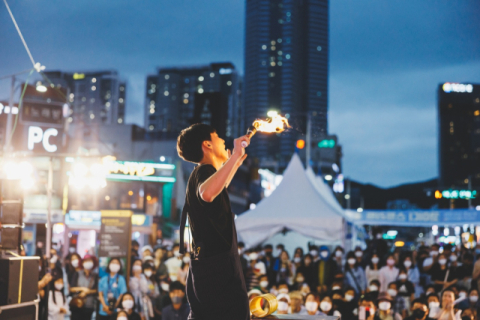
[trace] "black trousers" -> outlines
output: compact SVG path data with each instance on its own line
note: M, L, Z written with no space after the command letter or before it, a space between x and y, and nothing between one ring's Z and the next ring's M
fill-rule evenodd
M92 308L71 308L71 320L91 320L94 309ZM97 314L97 320L99 316Z

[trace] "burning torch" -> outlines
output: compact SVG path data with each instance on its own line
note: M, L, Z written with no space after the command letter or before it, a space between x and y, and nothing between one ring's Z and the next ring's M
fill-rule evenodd
M256 119L253 123L247 130L246 134L250 139L257 131L262 132L274 133L279 133L283 132L286 128L290 128L288 121L285 117L276 114L266 120L262 120ZM242 146L243 148L247 147L247 143L242 141Z

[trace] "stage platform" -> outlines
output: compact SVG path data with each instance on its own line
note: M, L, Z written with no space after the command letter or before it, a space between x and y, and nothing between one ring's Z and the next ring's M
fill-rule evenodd
M292 320L337 320L340 318L336 316L328 316L320 315L316 316L304 315L292 315L288 314L286 315L270 315L266 317L262 318L257 318L252 316L251 320L256 319L273 319Z

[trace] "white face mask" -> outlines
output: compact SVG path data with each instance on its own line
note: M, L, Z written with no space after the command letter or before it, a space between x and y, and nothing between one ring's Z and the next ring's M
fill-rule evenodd
M297 279L296 279L298 283L303 283L305 279L302 277L297 277Z
M133 300L123 300L122 303L122 305L125 309L129 310L133 308L134 302Z
M243 251L242 249L238 248L238 254L241 255L242 255Z
M180 254L178 250L175 250L173 253L175 257L178 257Z
M111 272L116 273L120 270L120 265L116 263L112 263L109 268Z
M430 255L433 256L437 256L438 255L438 251L430 251Z
M164 282L162 282L161 285L162 290L168 292L169 290L169 284Z
M345 296L345 300L349 302L350 300L351 302L354 298L354 296L353 295L346 294Z
M383 301L378 304L380 310L385 311L389 310L391 306L391 303L387 301Z
M395 296L396 298L397 293L398 292L394 289L388 289L387 291L390 296L394 298Z
M260 285L263 289L264 288L268 287L269 282L267 281L260 281Z
M465 298L467 296L466 292L459 292L458 296L460 297L458 298Z
M453 254L450 256L450 261L455 262L457 261L457 256Z
M286 293L288 293L288 289L286 288L282 288L277 291L280 293L288 294Z
M299 257L295 257L294 260L295 263L300 263L301 262L301 258Z
M338 258L343 256L343 252L339 250L338 249L335 253L335 256Z
M328 251L321 251L320 253L321 257L326 258L328 257Z
M251 252L249 256L250 260L257 260L258 258L258 254L254 252L252 254Z
M53 255L50 259L50 263L55 264L56 263L58 259L56 255Z
M377 264L378 264L379 260L379 258L377 257L373 257L372 259L372 263Z
M369 288L370 291L378 291L378 287L375 285L370 285Z
M191 259L189 256L185 256L184 258L183 256L183 261L185 264L189 264Z
M341 290L341 287L339 286L333 286L332 289L333 291L340 290Z
M401 280L406 280L407 279L407 275L405 274L401 274L397 277Z
M279 301L278 304L278 310L283 312L288 310L288 303L283 301Z
M445 259L439 259L439 261L438 261L440 265L445 265L447 260Z
M361 251L355 251L355 255L358 259L359 258L363 256L363 252Z
M412 262L408 260L405 260L404 262L404 266L407 268L409 268L412 264Z
M89 270L91 270L92 269L94 264L92 263L94 262L88 261L84 262L83 265L84 269Z
M140 272L142 271L142 267L138 265L134 265L132 269L134 269L132 270L136 272Z
M429 305L429 309L432 309L439 308L440 304L439 302L430 302Z
M117 317L116 320L128 320L128 318L124 316L119 316L121 317Z
M318 303L314 301L310 301L305 303L305 307L309 312L313 312L317 310L318 310Z
M469 300L474 303L478 301L478 296L471 296L470 295Z
M150 270L146 270L144 273L147 278L151 277L152 273L152 271Z
M278 248L274 251L276 252L276 256L280 256L283 251L282 249L278 249Z
M55 286L56 289L60 291L61 290L63 289L63 284L56 283Z
M315 257L315 255L316 257L318 253L317 250L312 250L311 249L310 254Z
M322 301L320 304L320 309L325 312L327 312L331 310L332 306L332 304L330 302L326 301Z
M354 265L356 262L357 261L353 258L351 258L347 260L349 265Z
M76 260L72 260L71 263L74 268L77 268L79 265L79 261L77 258Z
M392 266L395 264L395 260L393 259L388 259L387 261L387 265Z

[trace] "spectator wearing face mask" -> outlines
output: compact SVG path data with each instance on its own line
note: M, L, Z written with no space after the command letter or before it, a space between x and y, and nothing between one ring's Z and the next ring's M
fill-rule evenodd
M282 281L284 281L288 283L292 283L292 279L294 275L292 262L291 262L287 251L283 251L280 256L280 258L276 263L273 270L277 272L277 277L276 282L278 283Z
M379 280L379 272L381 267L380 263L380 259L378 255L374 252L371 257L370 262L366 267L365 271L366 279L367 283L369 283L373 280Z
M431 293L427 295L427 304L428 302L429 313L428 317L429 319L433 319L437 318L440 310L440 301L438 295L435 293Z
M447 288L453 285L458 281L457 276L454 269L450 269L447 264L447 258L443 253L438 255L438 262L435 263L430 270L431 279L435 286L437 292L441 291L442 289Z
M434 264L437 263L438 259L439 251L440 246L437 244L432 244L431 248L430 246L429 257L425 258L423 262L423 271L429 273Z
M315 278L316 274L315 267L312 255L309 253L304 256L304 260L302 265L297 269L297 274L299 273L303 274L304 278L304 283L307 283L310 288L315 288L316 283Z
M100 308L97 315L98 320L109 320L110 316L114 314L114 308L117 301L121 295L127 292L126 282L124 277L121 275L122 271L120 259L118 258L111 258L107 265L106 272L108 274L101 278L99 282L98 289L99 298L100 302Z
M299 248L298 247L295 251L294 256L292 260L292 273L295 274L296 274L298 269L303 266L303 249Z
M77 294L82 299L84 299L84 305L80 308L72 306L71 309L71 320L76 320L91 319L95 307L98 283L98 275L92 270L94 269L96 260L94 256L85 255L82 263L82 267L73 275L70 287L70 292L74 298ZM75 260L72 256L71 264L75 265Z
M469 300L468 299L469 304L468 309L470 309L475 319L477 319L477 315L478 309L477 311L478 296L479 298L478 290L476 289L470 289L468 296Z
M159 281L157 286L159 293L154 302L154 306L155 320L161 320L162 318L162 309L167 306L171 304L171 300L169 295L170 285L169 280L167 279L163 279Z
M361 266L364 270L367 265L366 261L364 259L364 253L360 246L356 246L354 251L355 257L356 261L357 259L357 264Z
M261 295L263 293L258 289L254 289L250 290L247 294L249 302L255 298Z
M372 280L370 283L368 288L367 289L366 297L370 300L375 302L379 294L380 282L377 280Z
M264 264L266 269L266 273L268 278L268 280L271 285L275 284L276 279L276 275L274 270L273 270L275 263L275 258L273 254L273 246L270 244L266 244L263 249L264 251L264 255L261 260ZM243 267L243 262L241 257L242 269Z
M400 268L404 268L407 274L407 279L413 284L415 293L415 297L419 297L423 292L423 288L420 284L420 274L418 268L413 263L412 258L409 254L403 258L403 260L401 263Z
M143 273L142 262L141 260L137 259L132 264L131 270L130 274L131 274L130 280L128 285L129 291L133 295L135 302L136 309L134 310L137 312L142 316L143 316L142 300L144 295L146 295L148 291L148 285L146 277Z
M423 299L418 298L412 301L412 306L411 310L412 312L410 316L406 318L403 319L408 320L424 320L427 318L429 311L426 301Z
M357 295L363 294L366 289L366 282L365 273L363 269L357 260L354 252L348 252L346 261L344 269L345 271L345 276L347 284L355 289Z
M56 278L49 292L48 303L48 320L63 320L65 315L70 314L69 308L64 292L64 282L62 278Z
M344 255L345 251L344 250L341 246L337 246L334 251L332 256L332 260L334 265L334 272L338 272L339 271L344 272L344 263L345 263L344 259Z
M344 302L343 309L341 310L340 311L342 315L342 320L354 320L358 314L358 310L357 308L358 306L356 298L355 300L356 293L353 287L348 287L345 289Z
M145 258L148 257L152 257L153 253L153 249L150 245L146 245L142 247L141 252L141 257L142 261L145 261Z
M397 313L393 312L392 307L393 298L386 292L381 292L378 297L377 299L377 303L378 311L374 318L374 320L402 320L402 317Z
M115 318L115 320L129 320L128 317L128 313L124 310L119 310Z
M60 260L59 262L59 257L56 250L52 248L50 252L49 266L48 267L53 278L55 279L64 277L64 272Z
M284 281L280 281L282 282L279 282L278 287L278 293L280 294L284 293L282 294L288 294L289 290L288 284Z
M249 267L247 271L247 275L245 280L247 285L247 288L250 290L259 286L259 282L258 280L260 275L266 274L266 269L264 263L259 260L259 256L257 252L253 251L248 256L250 261L249 262Z
M268 276L266 275L260 275L258 279L259 286L256 288L261 291L262 295L263 294L269 293L271 288L268 280Z
M386 265L380 269L379 273L380 291L381 292L386 292L389 283L394 282L397 278L399 273L399 269L395 266L395 261L394 257L391 253L389 256L388 254L386 261Z
M319 259L319 253L318 249L315 245L311 244L309 244L309 253L308 253L312 258L312 262L314 263L318 261Z
M302 287L305 282L305 278L303 274L301 272L297 272L296 276L295 276L293 285L292 286L292 290L301 290Z
M327 291L327 287L331 286L333 279L333 274L335 267L330 257L330 252L327 246L321 246L319 249L319 260L315 264L315 272L314 283L312 288L316 288L318 292L322 292L323 293Z
M276 259L280 259L281 257L282 252L285 251L285 248L283 244L278 244L276 247L274 254L274 256Z
M290 298L288 294L286 293L280 293L277 297L278 302L277 311L273 314L288 314L288 312L290 305Z
M468 295L468 291L467 289L462 287L458 287L458 299L462 299L456 304L456 308L463 310L468 308L470 304L469 298Z
M168 270L169 276L172 281L176 281L177 279L178 272L182 265L183 261L179 257L180 255L179 250L179 246L180 245L176 244L173 247L173 256L166 261L165 264L166 265Z
M337 311L336 313L333 307L333 302L331 297L327 295L326 295L321 298L320 307L320 311L326 315L334 315L339 316L339 312Z
M319 311L319 308L320 300L318 295L314 293L309 293L305 298L305 312L300 314L311 315L322 315L324 314Z
M191 258L190 253L186 252L182 258L182 264L178 272L177 277L177 281L179 281L184 285L186 285L186 281L189 269L190 263Z
M373 301L366 297L365 298L359 301L359 307L357 312L358 314L358 318L360 318L360 312L364 312L366 320L373 320L375 316L376 312L376 307Z
M397 283L393 282L389 284L387 292L390 295L392 299L392 308L391 306L392 311L397 313L401 315L402 317L406 317L408 306L404 298L398 294L398 290Z
M190 308L188 304L184 299L185 295L185 286L177 281L170 284L170 293L169 293L172 303L172 304L166 307L162 311L162 320L187 320L188 316L190 312Z
M76 252L72 252L74 253L71 253L69 262L66 266L67 279L70 286L71 286L72 281L74 274L81 270L82 258Z
M125 292L119 299L117 306L120 310L123 310L127 314L128 320L142 320L142 318L139 313L136 312L137 307L135 302L134 297L131 292Z
M466 288L469 290L472 288L472 284L473 264L473 256L471 253L467 252L463 254L462 265L458 267L457 272L458 277L458 281L457 284Z

